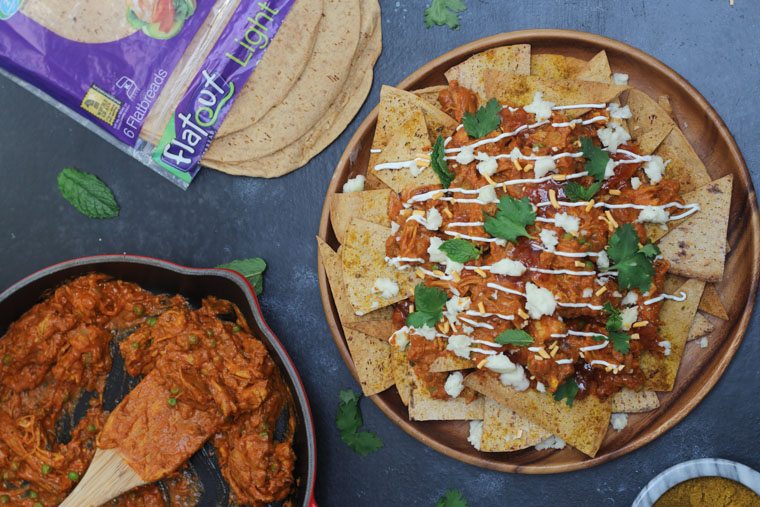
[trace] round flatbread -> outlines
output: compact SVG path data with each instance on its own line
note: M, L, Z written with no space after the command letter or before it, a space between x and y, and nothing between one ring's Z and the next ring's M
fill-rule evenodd
M225 162L237 162L270 155L296 141L312 128L328 110L341 90L349 74L352 59L358 47L361 18L360 0L325 0L323 17L320 23L312 57L303 73L286 98L272 109L257 123L239 132L220 138L213 142L207 154L207 159Z
M128 37L139 30L128 22L126 0L102 0L86 2L26 0L21 10L24 15L51 31L64 38L78 42L91 44L112 42Z
M323 0L297 0L254 72L235 101L234 105L223 123L217 135L217 139L242 130L256 123L287 96L302 74L311 57L323 11Z

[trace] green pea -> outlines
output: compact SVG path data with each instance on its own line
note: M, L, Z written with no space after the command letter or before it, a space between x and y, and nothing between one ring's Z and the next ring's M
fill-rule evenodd
M79 480L79 474L75 472L71 471L73 472L69 472L67 476L72 482L75 482Z
M234 333L238 333L242 330L241 326L237 325L234 325L232 328L232 332Z
M168 400L168 402L169 406L174 407L176 407L177 403L177 399L174 397L170 397Z
M139 341L135 341L131 343L131 347L134 351L135 350L139 349L140 345Z
M97 432L97 427L93 424L89 424L87 427L87 431L91 433L93 433Z
M195 335L189 335L188 340L189 344L192 345L196 345L198 342L198 337Z
M38 495L34 490L30 490L28 494L28 497L32 499L36 499Z
M50 465L46 464L43 464L41 467L41 471L43 475L47 475L51 470L52 469Z
M149 317L146 321L147 325L151 326L149 327L154 327L157 323L157 318L155 317Z
M135 304L133 307L133 311L134 315L138 316L138 317L143 315L144 313L144 308L139 304Z

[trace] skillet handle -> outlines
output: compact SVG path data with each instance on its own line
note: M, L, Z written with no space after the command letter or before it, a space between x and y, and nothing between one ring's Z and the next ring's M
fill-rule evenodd
M318 507L318 505L313 495L309 501L309 507Z

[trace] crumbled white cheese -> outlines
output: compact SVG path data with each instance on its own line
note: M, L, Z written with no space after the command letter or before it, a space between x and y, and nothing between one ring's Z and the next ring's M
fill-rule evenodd
M661 181L667 165L661 157L657 155L652 155L649 161L645 162L644 166L644 170L651 184L655 184Z
M549 229L544 229L539 233L539 237L542 242L545 249L550 252L554 252L559 241L557 236L557 232Z
M473 148L469 146L461 147L461 151L457 154L455 159L458 164L464 165L468 164L474 161L475 157Z
M372 291L373 293L378 294L385 299L391 299L399 294L399 288L398 284L394 281L388 278L379 278L375 280Z
M708 337L703 337L699 340L699 344L702 349L707 348L709 344Z
M529 382L522 366L514 363L504 354L496 354L498 355L489 356L485 362L484 367L490 370L500 374L500 380L503 385L514 387L518 391L525 391L529 386Z
M571 215L567 213L557 213L555 216L555 224L563 229L568 233L574 235L578 233L580 224L580 220L578 217Z
M405 326L397 331L391 335L391 342L402 351L406 349L409 343L409 338L408 336L409 328Z
M426 340L431 341L435 339L437 335L436 328L425 325L420 328L413 328L414 333L419 335L426 339Z
M624 306L631 306L636 304L638 300L638 295L637 293L633 291L629 291L621 301L621 305Z
M470 347L472 340L469 336L463 335L451 335L448 340L446 349L452 352L459 357L469 359L470 355Z
M427 251L431 262L439 263L445 265L446 269L445 270L448 275L454 272L460 273L464 266L464 264L451 260L446 254L446 253L440 250L443 240L434 236L430 238L430 243Z
M641 186L641 182L640 178L634 176L634 177L631 178L631 185L633 189L637 189Z
M450 397L455 398L459 396L464 389L463 378L464 378L462 373L458 371L450 374L446 380L444 386L444 390Z
M422 166L418 165L416 160L413 160L409 162L408 167L410 171L410 173L413 177L417 177L425 168L425 166Z
M620 145L624 144L631 139L631 136L623 126L616 122L609 122L607 127L598 130L597 134L600 140L603 144L611 153L615 153Z
M553 315L556 309L557 304L554 295L547 289L539 287L529 281L525 286L526 294L526 309L532 319L539 319L544 315Z
M479 173L483 176L491 177L495 173L498 168L498 160L494 157L488 154L483 152L479 152L475 157L480 161L477 165L477 169Z
M424 225L426 229L433 231L437 231L441 227L443 220L442 216L438 210L434 206L427 211L425 223Z
M638 306L631 306L633 307L624 308L621 312L622 326L624 330L629 330L633 324L638 320Z
M546 391L545 385L541 382L537 382L536 385L536 389L538 392L545 393Z
M596 263L598 268L603 271L608 270L610 265L609 257L606 251L602 250L597 257Z
M478 195L477 200L484 204L495 203L499 202L493 185L486 185L480 189Z
M610 420L612 428L616 431L621 431L627 426L628 422L628 415L625 413L613 413Z
M554 435L551 436L535 445L535 450L558 449L563 449L566 445L564 441L560 438Z
M475 448L480 451L483 428L483 420L474 420L470 421L469 428L468 442Z
M545 157L540 157L534 161L534 172L536 178L541 178L545 176L549 173L555 173L557 169L556 164L554 160L550 155Z
M484 365L484 367L499 374L511 372L515 369L515 365L506 355L502 354L498 354L496 355L488 356Z
M665 207L659 206L648 206L640 211L637 221L641 223L649 223L664 224L668 222L669 218L669 214Z
M556 104L549 101L543 101L543 92L536 92L532 103L524 107L524 111L535 114L537 121L545 120L551 117L552 109Z
M462 328L463 333L467 335L472 335L473 331L474 333L474 328L470 326L466 325L463 325Z
M594 293L593 289L589 288L585 288L582 293L582 297L587 299L592 297Z
M343 193L358 192L363 191L365 187L365 183L366 179L364 175L359 175L355 177L348 180L343 186Z
M604 176L603 176L605 180L611 178L615 173L614 171L616 166L615 162L611 158L607 163L605 167L605 171Z
M671 347L671 342L666 340L658 342L658 345L664 349L663 352L665 356L669 356L670 355L672 350Z
M395 222L391 222L391 235L395 235L398 231L400 229L400 225L394 221Z
M509 156L512 161L519 160L523 155L520 149L516 147L515 146L509 154Z
M609 112L611 117L618 119L628 119L632 117L632 114L630 110L629 106L620 107L620 105L612 102L609 106Z
M624 73L613 73L612 76L612 80L614 84L619 85L624 85L622 86L628 85L629 77L629 75Z
M457 324L458 322L457 315L467 311L471 305L471 299L468 297L460 297L455 295L446 302L446 310L444 311L444 315L451 324Z
M621 294L618 290L614 290L612 293L613 297L620 298L622 298L622 292Z
M521 276L526 271L526 267L522 262L513 260L508 258L505 258L491 265L491 272L498 275L513 276Z

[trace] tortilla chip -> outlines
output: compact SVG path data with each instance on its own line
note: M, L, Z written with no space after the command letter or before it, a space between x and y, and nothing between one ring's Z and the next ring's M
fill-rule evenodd
M613 395L610 399L612 412L617 413L638 413L651 411L659 407L660 403L656 392L652 391L636 391L626 388Z
M391 358L393 373L393 377L396 388L401 399L405 406L409 405L414 387L414 383L410 365L407 358L406 352L397 347L391 345Z
M711 334L715 329L714 324L705 316L701 313L698 312L695 316L694 320L690 329L687 341L691 341L705 337Z
M431 364L430 371L434 373L439 372L445 372L461 370L473 368L475 367L475 363L469 359L462 358L451 353L436 358Z
M645 387L657 391L672 391L684 351L684 347L704 289L705 281L692 279L680 287L677 292L684 291L687 295L687 299L682 302L667 300L663 303L660 315L661 326L659 330L661 339L670 342L670 354L666 356L646 352L642 354L640 363L641 369L645 376Z
M611 413L610 404L593 397L576 400L570 408L565 401L556 402L550 394L539 392L533 389L519 392L508 386L502 385L498 378L486 372L480 371L468 375L464 382L466 386L496 401L549 432L558 436L574 447L591 457L595 456L607 431Z
M588 62L578 58L555 54L532 54L530 64L530 75L538 76L545 79L568 80L572 80L579 79L578 75L588 69ZM508 72L506 69L496 69Z
M699 309L711 315L723 320L729 320L729 317L725 308L720 298L720 296L715 284L707 284L700 304Z
M692 191L711 182L711 178L702 162L682 132L678 127L674 127L654 152L665 160L670 160L666 170L666 177L679 181L681 193Z
M530 45L524 44L519 45L505 46L490 49L477 54L446 71L445 75L449 83L456 81L462 86L467 88L479 95L482 103L493 97L488 95L487 90L486 72L491 69L515 74L528 75L531 71L531 50Z
M352 218L360 218L370 222L389 227L390 223L388 216L388 205L391 194L390 190L374 190L360 192L338 193L331 197L330 216L332 227L339 242L344 244L344 234Z
M660 107L667 112L670 117L673 118L673 109L668 95L662 95L658 97L657 102Z
M364 395L369 396L386 390L395 383L391 358L391 345L352 330L346 329L346 340Z
M606 83L611 83L611 75L612 73L606 52L602 50L593 57L587 64L587 68L578 74L577 79L591 81Z
M701 211L687 218L662 238L658 245L664 258L671 263L670 270L673 274L714 282L722 279L727 248L727 230L729 217L733 177L728 175L694 192L684 195L685 202L696 202L700 204Z
M413 93L431 105L437 108L440 108L440 104L438 100L439 95L441 91L448 87L444 85L438 85L412 91Z
M378 119L378 129L382 130L385 141L398 130L399 118L395 114L391 115L386 114L383 119L379 116L383 111L382 103L384 99L389 105L390 109L398 111L412 111L418 109L422 111L428 130L429 138L434 141L438 135L446 136L457 127L457 122L445 113L437 106L431 104L411 92L384 85L381 89L381 107Z
M656 101L640 90L631 89L628 94L627 104L633 116L628 121L628 129L632 137L637 140L641 154L646 155L652 154L674 128L675 124L669 114L658 105Z
M484 415L484 399L479 397L469 403L461 398L444 399L446 400L432 398L427 392L425 388L417 386L413 391L408 407L409 416L410 420L417 421L471 420L482 420Z
M342 252L342 260L344 280L348 291L349 300L358 315L363 315L405 299L413 294L415 282L415 276L411 270L401 271L388 264L385 260L385 242L390 233L390 229L361 219L354 219L350 223L345 236L346 240ZM381 278L386 278L395 282L398 286L398 294L388 299L384 298L379 294L373 292L374 283Z
M382 340L387 342L391 336L395 331L392 318L382 320L360 321L346 324L346 327L360 332L374 338Z
M543 92L543 99L559 105L565 105L595 103L609 103L622 92L626 90L627 86L614 85L590 81L545 79L535 76L523 76L490 70L486 72L488 96L497 98L502 104L517 107L528 105L533 101L536 92ZM567 116L574 117L586 110L566 110Z
M552 435L548 432L495 401L489 398L485 398L484 415L480 448L480 452L510 452L531 447Z
M365 185L365 190L372 190L391 189L387 185L378 178L375 172L371 171L367 171Z

